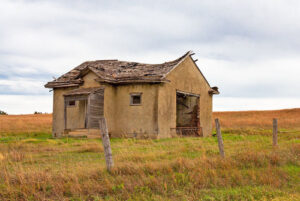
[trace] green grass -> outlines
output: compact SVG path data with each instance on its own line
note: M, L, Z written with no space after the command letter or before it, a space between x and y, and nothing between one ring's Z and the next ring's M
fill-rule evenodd
M300 134L296 132L282 133L279 137L279 145L276 149L272 147L272 137L268 135L255 135L251 130L250 134L246 132L237 133L225 132L223 136L226 158L220 159L216 137L200 138L193 137L150 140L124 139L111 139L111 143L115 166L111 173L106 172L104 156L101 139L76 139L70 138L52 139L50 133L32 133L7 135L3 134L0 139L0 200L300 200L300 166L299 162L300 150L299 142Z

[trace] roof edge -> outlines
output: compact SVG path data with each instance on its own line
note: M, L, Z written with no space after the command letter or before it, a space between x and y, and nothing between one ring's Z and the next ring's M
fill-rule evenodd
M201 71L200 69L193 58L192 59L192 55L196 54L192 52L194 51L189 50L191 51L189 51L183 55L181 60L167 73L165 74L163 78L164 78L177 67L188 57L190 57L196 67L204 79L206 83L207 83L209 87L211 87L208 81L204 75Z
M105 83L114 85L129 84L147 83L163 83L170 82L169 80L165 79L159 79L151 80L139 79L123 80L117 80L105 79L99 78L94 80L100 83Z
M51 81L49 82L44 85L45 88L59 88L72 87L76 87L82 84L83 84L83 80L79 79L75 80L71 81L73 82L67 82Z
M77 87L80 85L78 84L70 84L68 83L64 84L60 84L58 85L54 83L49 82L43 86L46 88L53 88L51 89L58 88L62 88L73 87Z
M189 56L192 56L190 55L194 53L190 50L190 51L187 52L182 56L177 59L181 58L179 62L169 71L165 74L164 73L163 78L167 78L165 77L170 73L176 68Z
M200 73L208 85L210 87L211 87L208 81L200 69L196 63L196 62L191 56L193 55L189 55L194 64L197 68Z

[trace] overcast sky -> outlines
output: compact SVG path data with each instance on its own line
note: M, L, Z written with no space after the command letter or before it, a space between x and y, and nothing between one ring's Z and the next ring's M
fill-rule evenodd
M275 109L300 107L300 0L243 0L215 0L190 0L186 1L168 0L135 1L59 0L1 0L0 7L0 109L12 114L40 112L52 112L52 93L42 85L68 71L87 60L106 59L114 59L152 63L159 63L175 59L191 49L197 54L193 56L201 70L207 78L211 86L218 86L221 92L219 96L214 96L214 111L232 110Z

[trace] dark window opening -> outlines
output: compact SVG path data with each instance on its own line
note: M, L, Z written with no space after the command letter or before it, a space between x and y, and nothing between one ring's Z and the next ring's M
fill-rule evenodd
M75 100L71 100L73 101L68 101L68 106L75 106L76 103Z
M130 103L130 105L141 105L141 94L131 94Z

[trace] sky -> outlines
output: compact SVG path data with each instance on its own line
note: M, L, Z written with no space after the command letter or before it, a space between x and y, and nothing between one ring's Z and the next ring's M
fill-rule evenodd
M52 109L52 92L43 87L45 83L63 74L87 60L112 59L150 63L160 63L176 59L191 49L195 54L193 58L198 59L197 64L212 86L218 86L221 93L213 98L213 111L256 110L264 110L300 107L300 0L221 0L180 0L123 1L81 0L0 0L0 109L12 114L24 114L36 111L50 113Z

